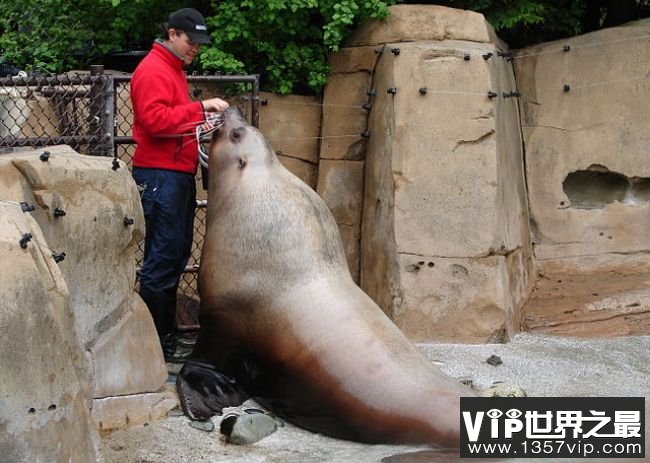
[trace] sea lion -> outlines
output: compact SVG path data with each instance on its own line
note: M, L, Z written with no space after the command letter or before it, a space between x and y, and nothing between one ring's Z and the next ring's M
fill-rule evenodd
M373 443L426 443L455 448L459 446L460 422L459 397L475 395L469 388L443 374L413 345L370 298L351 279L336 222L320 196L282 166L263 134L246 122L237 110L229 109L210 146L207 224L199 274L201 328L195 351L178 376L177 387L183 408L192 419L204 419L221 412L222 407L238 405L249 396L277 415L298 426L334 437Z

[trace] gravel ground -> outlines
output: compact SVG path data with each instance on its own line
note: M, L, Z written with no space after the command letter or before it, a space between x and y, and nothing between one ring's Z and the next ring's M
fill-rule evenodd
M650 415L650 336L592 340L521 334L508 344L466 345L442 344L423 344L419 346L432 361L451 376L471 380L474 386L481 389L491 386L494 382L502 381L520 386L531 396L646 396L646 424ZM459 461L458 455L441 452L422 446L367 445L329 438L285 424L273 434L252 445L240 446L228 444L219 432L220 417L214 417L216 432L205 432L189 426L189 420L182 416L171 416L164 420L115 432L102 439L102 453L105 463L168 463L172 462L247 463L344 463L414 463ZM560 462L650 461L646 460L568 459L553 459ZM492 355L500 357L502 364L492 367L485 360ZM540 460L512 459L516 463ZM646 448L650 449L648 432L646 432ZM248 402L241 408L254 407L254 403ZM493 462L510 460L489 459Z

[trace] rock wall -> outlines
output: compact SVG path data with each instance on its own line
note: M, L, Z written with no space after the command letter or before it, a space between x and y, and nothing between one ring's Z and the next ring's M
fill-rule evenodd
M1 201L0 244L3 257L0 261L2 300L0 319L3 335L0 339L0 359L4 370L0 380L0 449L3 461L64 462L72 461L93 462L97 454L97 434L90 420L84 385L80 378L81 351L75 331L74 320L69 309L69 294L62 275L47 248L37 244L46 242L36 221L14 204ZM24 233L30 233L33 239L22 249L19 243ZM8 173L4 165L1 169L3 176Z
M650 84L648 76L650 19L622 27L612 28L562 41L549 43L523 50L520 58L514 60L521 93L522 124L527 153L527 174L530 192L530 205L536 256L539 261L563 260L567 265L597 268L618 256L647 251L650 247L650 236L647 232L647 219L650 213L650 164L647 160L650 135L648 131ZM585 260L580 257L600 255L601 259ZM563 51L565 45L571 47L568 52Z
M95 443L99 429L111 429L103 424L123 420L134 424L150 417L150 406L143 397L165 401L169 394L161 390L167 374L153 323L143 302L133 291L135 280L134 251L143 236L144 220L138 194L129 172L125 167L113 171L111 159L82 156L65 146L47 147L48 156L43 156L44 149L0 156L0 204L3 218L0 230L0 242L3 246L0 323L11 335L0 338L0 354L6 374L0 377L2 396L0 454L11 456L10 461L60 462L97 462ZM134 405L125 410L124 401Z
M260 129L268 139L282 164L311 187L316 190L318 175L319 143L319 137L321 126L321 98L292 95L282 96L261 92L260 99L265 103L260 106Z
M650 20L646 20L520 50L514 61L521 96L520 101L530 203L531 224L535 258L541 276L531 303L527 308L526 324L529 329L565 334L596 335L620 335L650 332L650 261L647 257L650 247L650 235L647 231L650 214L650 165L648 158L650 108L647 103L650 96L650 79L648 75Z
M358 283L360 279L360 259L361 221L363 205L363 197L368 115L371 108L371 96L369 92L372 85L372 76L378 56L372 47L345 48L330 57L331 73L324 91L322 115L322 124L317 191L331 210L339 228L352 277Z
M647 233L643 232L650 208L650 176L644 154L647 149L648 37L649 20L521 50L510 55L480 14L436 6L394 5L386 22L370 21L358 29L342 50L329 58L334 71L324 94L318 190L337 218L353 276L408 336L418 341L439 340L474 342L505 339L518 329L584 336L606 336L650 333L650 299Z
M358 61L371 63L371 56L381 55L374 65L372 87L376 93L369 115L360 255L361 285L408 336L417 341L448 340L476 342L506 337L518 328L520 308L530 291L532 267L518 111L515 98L503 97L516 89L510 62L496 55L504 47L480 14L434 6L403 5L391 8L391 15L385 24L370 22L359 30L342 53L367 55ZM498 96L490 99L488 91Z

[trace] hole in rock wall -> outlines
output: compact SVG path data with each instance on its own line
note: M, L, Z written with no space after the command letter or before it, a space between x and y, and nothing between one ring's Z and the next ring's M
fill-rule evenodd
M625 204L638 204L650 202L650 178L634 177L628 177L622 174L611 171L604 166L597 164L593 164L585 170L581 170L569 173L563 182L563 190L570 201L570 207L580 209L600 209L616 201Z
M631 185L630 189L631 197L640 202L650 202L650 178L634 178Z

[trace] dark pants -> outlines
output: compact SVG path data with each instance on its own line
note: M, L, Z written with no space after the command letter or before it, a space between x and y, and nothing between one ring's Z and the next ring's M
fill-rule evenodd
M146 234L145 239L144 260L139 274L140 294L149 309L161 341L174 327L177 298L177 291L182 273L189 260L193 243L194 217L196 202L196 189L194 176L190 174L158 169L133 168L133 176L141 192L141 198L145 219Z

